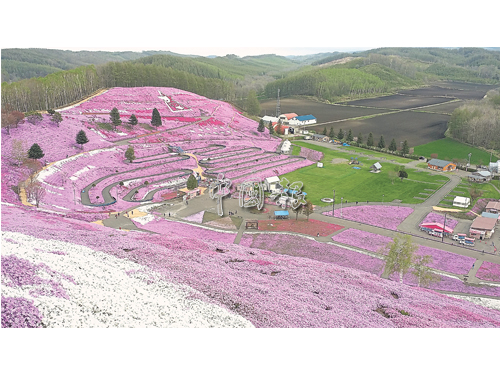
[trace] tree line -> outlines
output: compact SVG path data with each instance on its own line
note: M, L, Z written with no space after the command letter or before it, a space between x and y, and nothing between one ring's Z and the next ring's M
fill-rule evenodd
M121 63L111 62L100 66L84 66L71 70L54 73L42 78L33 78L11 83L2 83L2 107L8 104L18 111L25 112L46 110L50 108L59 108L82 99L100 89L108 87L130 87L143 86L174 87L214 99L232 100L234 96L234 87L232 83L216 78L207 78L168 67L125 62Z
M488 149L500 150L500 92L491 90L487 95L486 98L480 101L470 101L458 108L454 110L448 122L448 128L447 132L450 137L461 142L469 144L476 147L481 147Z

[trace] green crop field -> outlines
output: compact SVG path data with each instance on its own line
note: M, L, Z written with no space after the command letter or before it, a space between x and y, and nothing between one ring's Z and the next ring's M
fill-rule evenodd
M417 172L413 169L407 169L409 178L402 181L397 177L393 184L389 176L389 171L394 169L396 165L388 162L380 162L382 169L380 173L371 173L370 168L374 161L364 157L358 157L360 169L353 169L353 165L348 164L351 155L333 150L321 146L298 142L302 146L323 152L324 156L322 160L324 167L319 169L315 164L307 167L302 168L282 176L287 178L291 182L301 180L304 184L304 188L313 204L327 206L319 199L333 197L333 192L335 188L336 201L343 197L345 201L351 202L355 201L364 202L391 202L396 199L406 203L422 203L425 199L417 199L413 197L426 198L431 191L439 189L449 179L444 175L432 175L427 172ZM345 159L342 163L339 159Z
M468 160L468 154L471 153L471 164L480 164L484 165L489 163L491 154L486 151L467 145L449 138L445 138L414 147L414 153L417 155L421 155L430 158L430 154L438 154L438 159L447 160L460 159ZM496 161L499 158L493 155L492 160Z

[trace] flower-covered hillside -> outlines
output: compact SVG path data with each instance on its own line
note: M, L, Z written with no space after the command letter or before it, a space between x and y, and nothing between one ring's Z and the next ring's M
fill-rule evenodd
M2 217L2 264L2 326L65 327L177 326L272 327L500 327L500 312L418 288L411 288L368 273L310 259L291 257L253 248L207 240L129 232L124 233L92 224L86 224L70 219L56 219L50 215L5 205Z

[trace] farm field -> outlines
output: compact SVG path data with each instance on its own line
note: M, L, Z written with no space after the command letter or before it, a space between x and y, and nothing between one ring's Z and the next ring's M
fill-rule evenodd
M448 98L455 98L463 100L478 100L483 98L487 89L472 86L468 88L458 88L450 87L448 88L436 86L431 86L423 88L411 90L401 90L400 93L404 95L417 96L443 97ZM489 90L490 89L495 86L490 86ZM485 87L489 87L486 84Z
M413 147L415 154L424 156L429 158L432 153L438 154L438 158L443 160L464 159L468 160L468 154L472 153L470 161L473 166L481 162L487 165L490 160L490 153L480 149L470 146L449 138L445 138ZM498 159L493 154L493 162Z
M299 115L313 114L317 119L318 123L323 123L365 116L369 116L382 113L391 112L391 110L374 108L363 108L334 104L327 104L308 99L294 98L281 98L280 103L281 113L296 113ZM276 99L261 102L261 116L268 115L274 116L276 112Z
M281 113L296 113L300 115L313 114L317 119L317 124L307 128L321 133L326 125L328 130L332 125L336 133L341 128L345 131L351 129L355 137L361 132L365 138L371 132L374 136L376 143L382 134L387 144L393 137L398 143L407 139L411 148L444 138L450 114L466 100L483 98L487 91L497 86L452 82L438 82L431 86L412 90L402 90L396 94L386 96L328 104L316 102L308 99L290 98L280 98ZM276 109L276 99L261 101L261 115L275 115Z
M300 181L304 182L304 188L313 204L327 207L327 203L321 202L321 198L331 197L335 188L337 203L342 196L345 202L352 202L356 201L363 202L390 202L397 199L405 203L422 203L424 199L416 199L415 197L426 197L430 190L437 190L449 179L444 175L432 175L426 172L415 173L415 169L407 169L409 179L402 180L396 179L393 184L389 178L388 171L394 169L394 164L380 161L383 170L379 173L370 173L370 167L375 161L362 157L358 157L360 170L353 169L353 165L348 165L350 155L320 146L307 144L311 148L324 153L323 168L318 168L315 164L284 175L290 181ZM305 143L297 143L304 147ZM427 195L418 195L425 192Z
M451 115L454 110L464 104L462 100L453 100L455 101L451 101L444 103L421 109L422 110L417 110L415 111L421 112L438 113L442 114Z
M437 86L445 88L461 90L475 90L486 93L486 92L490 90L498 87L498 85L494 85L475 83L462 82L450 81L441 81L436 84Z
M345 131L352 130L353 135L356 136L361 132L365 143L370 131L373 135L375 144L377 144L379 139L383 135L387 146L393 137L398 145L402 141L407 140L410 147L428 143L437 139L442 139L447 128L447 123L449 116L440 114L426 113L422 113L411 111L404 111L363 119L353 120L349 120L333 124L336 134L341 127ZM326 125L319 124L307 128L321 133Z
M415 96L396 94L397 95L392 95L375 98L358 100L345 102L343 104L352 106L371 107L387 109L414 109L422 107L435 105L448 102L453 98L442 98L423 96Z

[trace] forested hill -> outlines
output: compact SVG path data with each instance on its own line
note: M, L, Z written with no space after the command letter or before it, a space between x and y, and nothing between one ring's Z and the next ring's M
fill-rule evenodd
M25 74L24 68L39 72L45 76L10 82L2 82L2 105L9 104L23 112L61 107L83 98L96 90L106 87L162 86L175 87L211 98L243 103L251 89L261 97L275 98L278 87L282 96L297 95L315 96L321 100L334 101L389 93L404 88L416 87L440 80L448 80L495 84L500 83L500 52L478 48L462 49L422 48L384 48L350 54L336 52L328 54L309 55L303 58L268 55L240 57L233 55L212 58L169 54L160 51L132 52L78 52L36 49L18 49L2 50L2 72L12 63L18 68L17 73L6 73L10 76ZM78 68L66 69L79 64Z
M2 49L1 53L2 65L1 63L2 82L11 82L34 77L42 77L55 72L72 69L86 65L97 65L109 62L122 62L160 54L165 55L184 56L168 51L151 51L135 52L127 51L119 52L97 51L76 51L36 48L20 49L22 48L13 48L9 49Z

